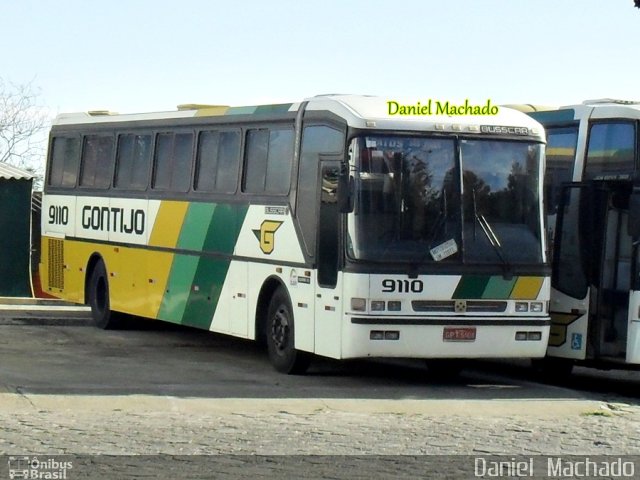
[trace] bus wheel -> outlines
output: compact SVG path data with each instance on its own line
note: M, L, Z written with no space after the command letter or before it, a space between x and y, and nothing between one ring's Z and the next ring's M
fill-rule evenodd
M271 363L278 372L289 374L303 374L308 368L310 361L310 354L296 350L294 346L294 342L295 336L293 311L287 295L283 288L278 288L275 292L269 304L266 332L268 352Z
M109 289L107 272L103 262L99 261L95 266L91 275L88 286L88 297L92 315L95 326L104 329L114 329L120 326L119 320L116 314L110 310Z

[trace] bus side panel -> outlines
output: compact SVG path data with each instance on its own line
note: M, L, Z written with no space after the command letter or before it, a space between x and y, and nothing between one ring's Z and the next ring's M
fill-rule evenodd
M312 285L298 281L300 275L304 275L304 269L289 267L284 267L262 263L248 263L248 277L250 281L248 287L248 318L252 320L249 329L249 338L256 338L257 334L253 329L253 321L256 317L258 299L265 282L270 279L277 279L289 296L294 317L295 327L295 345L296 349L310 352L314 352L314 294Z

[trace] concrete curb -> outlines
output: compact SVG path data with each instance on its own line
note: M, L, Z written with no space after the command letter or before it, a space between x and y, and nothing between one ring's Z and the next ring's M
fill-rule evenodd
M8 393L0 393L0 408L5 412L53 411L60 412L108 412L121 411L140 413L168 412L177 413L220 414L313 414L331 412L362 414L386 414L476 417L498 417L521 416L529 418L551 418L583 415L611 409L606 403L600 401L580 400L540 400L536 399L511 401L507 400L385 400L363 399L290 399L268 398L253 399L241 398L186 398L145 395L120 395L110 396L80 395L39 395ZM618 414L630 413L640 409L622 403L614 411Z
M91 325L91 312L88 306L74 304L54 299L26 298L18 297L0 297L0 325L51 325L62 326L67 325L72 326Z

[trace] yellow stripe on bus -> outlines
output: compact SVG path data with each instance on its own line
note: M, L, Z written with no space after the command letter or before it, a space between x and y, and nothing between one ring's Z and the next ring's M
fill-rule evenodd
M189 202L166 201L162 201L155 222L154 226L149 239L149 245L158 247L175 248L177 244L178 239L186 212L189 206Z
M536 300L541 289L544 279L543 277L519 277L511 293L510 298L518 300Z

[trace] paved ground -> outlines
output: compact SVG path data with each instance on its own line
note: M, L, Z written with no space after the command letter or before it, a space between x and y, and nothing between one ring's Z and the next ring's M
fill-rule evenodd
M250 344L188 331L101 332L87 327L0 326L0 393L0 455L70 455L76 465L73 478L256 478L298 478L302 467L308 478L436 478L422 455L471 455L463 458L445 457L446 468L440 465L437 476L450 471L453 479L468 475L474 458L492 455L640 455L640 378L637 373L623 373L612 383L605 374L579 373L572 387L541 384L523 370L490 365L467 372L459 381L446 384L431 381L415 366L339 366L321 363L308 377L285 377L271 371L262 352ZM121 457L121 455L160 455L149 457ZM0 480L3 476L4 462L0 462ZM217 455L213 457L194 457L190 455ZM640 456L635 467L640 474Z
M6 453L31 452L53 454L251 454L268 455L315 454L333 455L516 454L640 454L640 407L627 404L608 404L591 401L478 401L450 400L382 401L378 400L188 399L145 396L85 397L48 395L40 396L3 394L0 398L3 435L0 441L0 451Z

